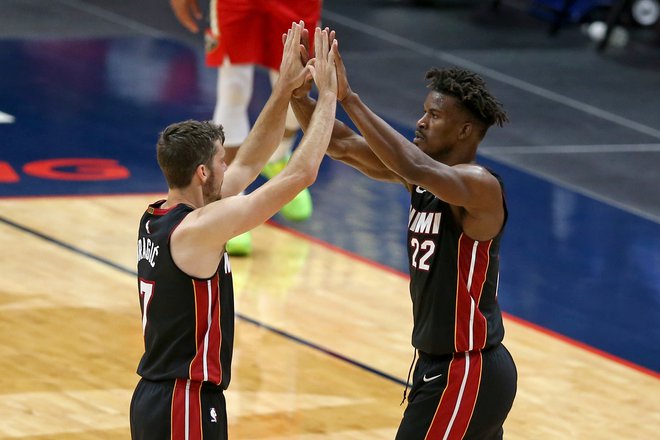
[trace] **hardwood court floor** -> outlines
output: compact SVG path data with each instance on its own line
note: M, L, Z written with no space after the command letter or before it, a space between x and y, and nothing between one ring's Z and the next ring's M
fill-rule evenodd
M135 370L142 348L139 309L134 275L136 224L146 204L158 198L154 195L24 198L0 200L0 432L0 438L43 439L128 439L128 405L137 378ZM411 319L406 277L355 258L272 225L265 225L253 231L257 249L252 258L232 260L236 291L237 320L233 380L227 395L231 438L238 439L392 439L404 408L398 406L412 353L409 341ZM660 427L659 379L573 345L507 317L505 342L517 361L520 379L517 399L505 427L508 439L652 439Z

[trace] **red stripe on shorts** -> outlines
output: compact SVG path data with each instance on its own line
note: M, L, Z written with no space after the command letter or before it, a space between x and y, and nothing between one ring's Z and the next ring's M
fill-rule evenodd
M201 417L201 383L183 379L176 379L172 399L171 422L171 440L202 440L203 436L202 432Z
M471 420L479 389L482 367L482 356L480 351L455 353L449 367L447 384L430 425L425 439L434 440L459 440L463 438Z

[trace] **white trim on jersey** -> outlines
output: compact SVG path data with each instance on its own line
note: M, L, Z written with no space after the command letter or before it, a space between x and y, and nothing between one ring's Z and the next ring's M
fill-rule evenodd
M469 351L473 350L474 340L474 318L475 314L476 304L471 294L471 290L474 271L477 256L476 256L479 243L477 240L473 244L469 273L467 283L467 292L470 298L471 303L470 306L469 334Z
M208 353L209 339L210 333L212 326L212 291L211 280L207 280L207 327L204 338L203 363L204 381L208 381Z
M189 436L190 428L190 389L191 381L189 378L186 382L185 397L185 440L189 440L190 434Z

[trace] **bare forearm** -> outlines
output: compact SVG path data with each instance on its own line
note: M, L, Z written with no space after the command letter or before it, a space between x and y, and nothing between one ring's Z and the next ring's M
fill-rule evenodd
M303 97L292 97L291 102L291 106L297 119L299 124L304 132L306 132L310 122L316 106L316 101L307 95Z
M305 134L300 144L287 167L292 172L302 172L306 174L311 172L311 179L314 180L332 134L332 129L335 124L336 96L334 93L323 93L314 107L306 128Z
M407 139L371 110L362 102L357 94L353 93L342 101L342 106L359 130L373 152L383 164L395 173L405 179L409 172L409 166L415 162L414 155L420 150L409 148L412 144Z
M346 148L346 141L359 136L349 127L340 121L335 119L327 152L330 156L336 159L341 160L339 156L343 156ZM304 132L306 132L317 104L315 100L308 96L298 98L292 98L291 103L292 108L300 125Z
M381 161L371 150L363 138L347 125L340 121L335 119L331 138L326 152L332 159L340 161L375 179L392 182L402 182L401 178L385 166ZM305 97L292 99L292 107L301 126L306 130L317 102L306 95Z

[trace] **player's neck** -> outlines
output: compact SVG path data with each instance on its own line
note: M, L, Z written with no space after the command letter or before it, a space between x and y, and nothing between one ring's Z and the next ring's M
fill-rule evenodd
M165 203L161 206L164 208L169 208L179 204L184 204L190 206L194 208L198 208L204 205L203 198L200 192L199 196L196 191L195 191L188 188L184 189L169 189Z

